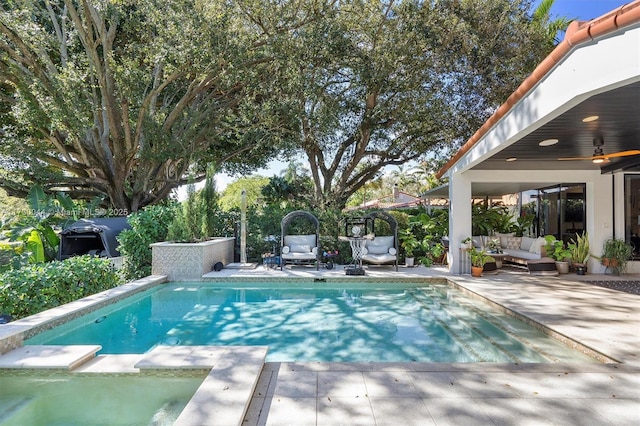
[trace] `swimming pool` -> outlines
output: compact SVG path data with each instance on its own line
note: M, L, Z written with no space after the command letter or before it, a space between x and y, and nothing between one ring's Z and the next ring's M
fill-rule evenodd
M179 376L175 375L171 376L96 374L29 372L3 371L0 375L0 426L45 425L172 425L204 379L203 375Z
M24 344L100 344L103 354L143 353L158 345L238 345L269 346L267 361L386 362L414 361L429 362L595 362L588 357L509 315L493 310L485 303L468 297L444 283L391 282L387 283L329 281L320 283L287 281L283 282L216 282L170 283L158 286L88 314L28 339Z

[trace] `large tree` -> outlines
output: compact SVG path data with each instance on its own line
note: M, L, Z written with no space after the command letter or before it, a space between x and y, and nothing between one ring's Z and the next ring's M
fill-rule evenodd
M0 3L0 185L13 195L23 196L35 182L48 189L63 189L80 198L104 197L106 204L124 211L133 211L167 197L172 189L191 180L204 180L206 163L213 163L219 171L242 171L263 165L283 141L288 115L271 96L270 59L264 52L262 36L232 2L199 0L5 0ZM297 25L295 15L287 25ZM275 31L287 31L286 24Z
M315 207L343 207L349 197L388 166L401 165L431 153L431 159L448 155L473 133L519 84L549 50L542 27L534 24L530 12L531 1L521 0L444 0L429 2L413 0L349 0L336 2L321 20L312 22L296 31L269 38L270 45L281 66L279 78L299 121L300 152L308 158L315 187ZM266 22L261 22L265 34L273 33Z

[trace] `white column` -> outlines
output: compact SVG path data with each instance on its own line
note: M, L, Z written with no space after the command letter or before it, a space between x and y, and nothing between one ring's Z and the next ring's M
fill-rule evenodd
M471 202L472 198L471 185L471 181L465 177L463 173L459 173L450 177L449 186L449 197L450 201L449 212L449 252L448 259L450 272L454 274L460 274L469 273L469 271L463 270L463 256L467 257L467 253L460 249L462 241L466 238L472 236L471 216Z

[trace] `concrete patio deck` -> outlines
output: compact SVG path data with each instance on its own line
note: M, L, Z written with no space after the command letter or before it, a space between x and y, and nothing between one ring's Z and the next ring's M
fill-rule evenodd
M538 322L560 337L575 341L618 362L593 364L497 364L363 363L266 363L242 425L528 425L639 425L640 420L640 296L600 287L580 281L627 280L639 281L640 276L562 275L558 277L534 277L524 273L502 271L498 274L477 279L469 276L449 276L444 268L402 268L399 272L383 267L372 267L366 270L369 277L408 277L431 276L446 277L462 289ZM308 267L289 267L283 271L259 267L252 270L222 270L209 276L258 277L344 277L342 268L318 271Z

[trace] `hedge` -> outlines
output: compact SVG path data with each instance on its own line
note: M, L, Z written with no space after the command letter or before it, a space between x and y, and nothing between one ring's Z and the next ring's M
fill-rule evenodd
M57 261L28 265L20 269L7 271L0 275L0 314L10 314L13 320L28 316L117 286L121 281L117 272L109 260L88 255L69 258L62 261Z

